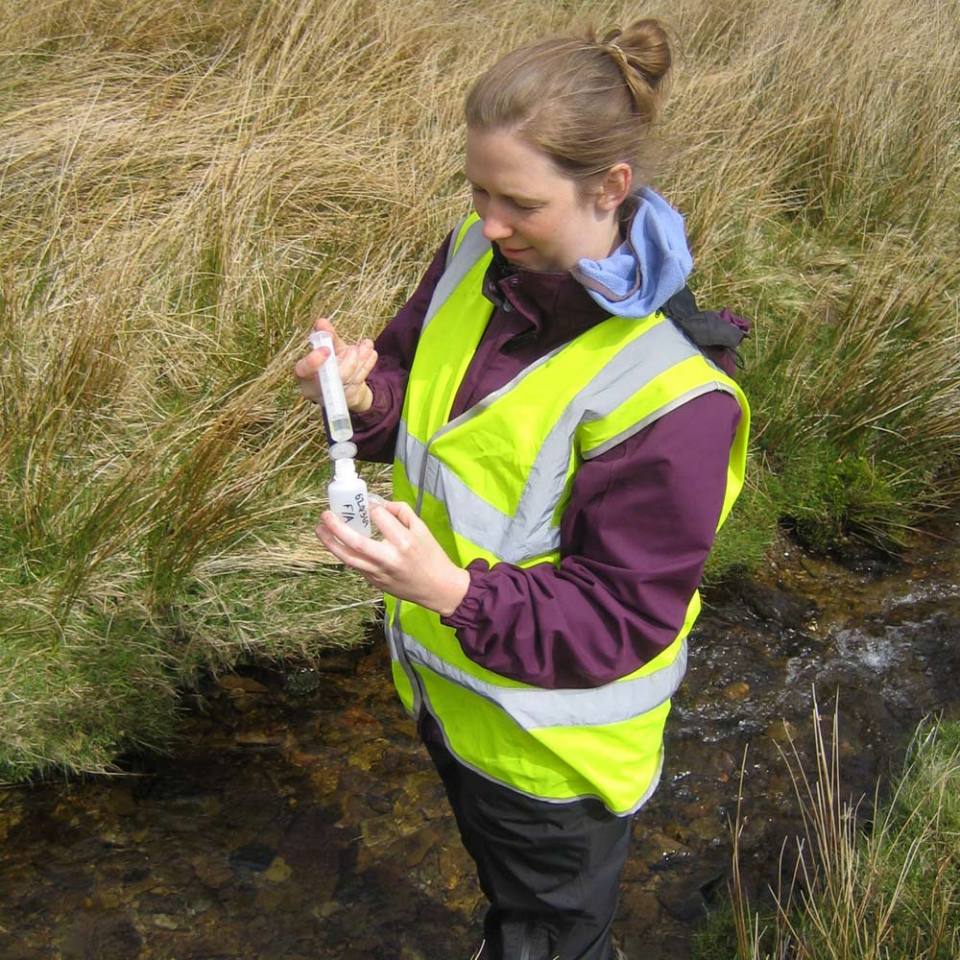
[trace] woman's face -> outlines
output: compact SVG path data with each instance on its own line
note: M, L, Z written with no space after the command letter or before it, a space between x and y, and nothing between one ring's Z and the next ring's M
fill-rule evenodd
M484 236L497 245L504 256L518 267L541 272L569 271L581 258L602 259L612 251L619 239L616 209L601 191L594 195L581 196L577 182L561 172L547 155L527 144L515 135L503 130L489 131L469 129L467 134L465 174L472 187L473 204L483 223Z

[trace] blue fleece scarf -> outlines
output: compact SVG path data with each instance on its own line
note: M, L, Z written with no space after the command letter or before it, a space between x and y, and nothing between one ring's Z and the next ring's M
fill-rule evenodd
M580 259L572 272L596 303L611 314L627 317L644 317L655 311L686 285L686 278L692 270L693 262L685 237L683 217L652 189L644 188L638 195L639 205L631 221L627 240L603 260Z

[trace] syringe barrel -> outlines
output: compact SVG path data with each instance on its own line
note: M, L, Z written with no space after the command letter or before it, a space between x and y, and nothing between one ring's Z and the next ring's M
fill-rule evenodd
M309 338L312 349L325 348L330 352L328 358L320 368L318 374L325 411L331 436L334 442L342 442L350 439L353 433L352 426L334 349L332 337L327 331L315 331Z

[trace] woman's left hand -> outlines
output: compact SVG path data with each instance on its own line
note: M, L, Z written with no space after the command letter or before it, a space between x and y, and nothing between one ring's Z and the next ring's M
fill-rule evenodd
M374 540L356 532L330 511L325 511L316 530L317 536L332 554L357 571L373 586L402 599L411 601L435 611L444 617L452 614L460 604L470 585L469 573L452 562L424 523L406 503L388 501L371 508L371 519L383 535L383 540Z

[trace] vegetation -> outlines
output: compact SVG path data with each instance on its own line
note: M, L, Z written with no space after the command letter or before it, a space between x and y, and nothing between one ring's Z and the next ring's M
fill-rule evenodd
M104 769L123 746L161 744L171 731L175 686L245 655L310 656L327 645L352 643L373 602L362 581L330 564L311 536L326 474L316 413L298 401L289 371L313 315L331 313L349 335L375 333L391 315L468 201L461 173L461 101L466 85L495 55L526 38L584 23L622 22L638 10L609 0L435 3L304 0L78 0L0 1L0 694L0 777L17 778L48 768ZM731 306L757 321L744 352L744 380L756 414L750 485L716 549L711 573L760 559L782 517L810 544L826 548L852 533L889 545L957 492L960 258L960 22L950 0L800 0L796 3L657 0L642 11L669 17L684 47L664 131L669 143L661 189L685 212L698 263L695 286L703 303Z
M891 799L879 806L865 831L858 821L858 805L846 799L841 788L835 716L831 743L824 737L816 714L816 775L808 779L796 749L787 759L805 825L794 849L785 849L784 866L794 861L793 873L774 895L772 911L755 912L744 893L736 841L731 904L715 915L699 939L696 960L955 960L960 951L960 723L927 723L920 726Z

